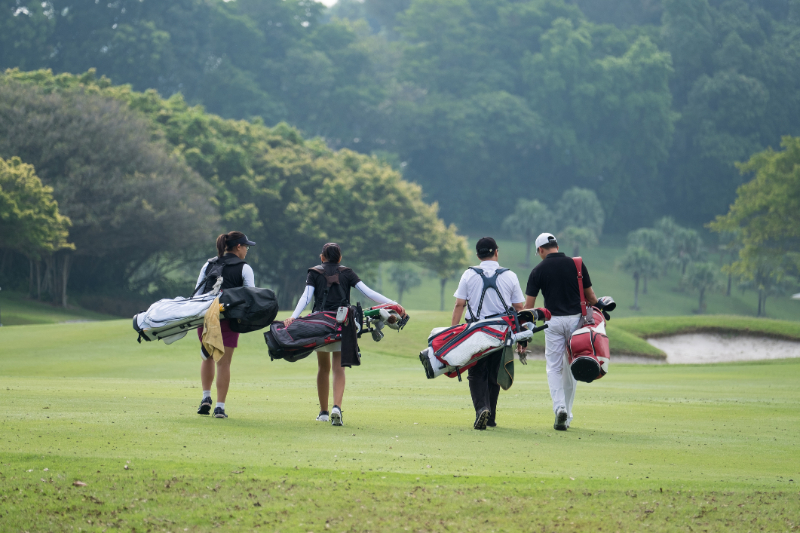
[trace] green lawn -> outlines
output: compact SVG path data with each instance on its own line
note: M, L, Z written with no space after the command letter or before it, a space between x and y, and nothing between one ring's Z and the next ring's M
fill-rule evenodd
M107 320L113 317L72 306L65 308L47 303L29 299L20 293L4 290L0 294L0 322L5 326L33 324L53 324L57 323L96 320Z
M713 365L649 366L614 364L606 378L578 388L573 427L566 433L554 432L543 362L518 367L515 387L501 395L497 429L472 431L473 412L466 383L442 377L427 381L416 356L428 331L442 316L417 312L405 332L390 332L379 345L365 339L362 367L349 370L343 429L316 422L315 361L269 362L261 333L245 334L234 357L232 389L226 406L231 418L221 421L193 414L200 398L198 344L190 337L168 347L160 343L137 344L128 320L0 328L0 403L0 531L250 531L789 531L800 526L800 461L799 360Z

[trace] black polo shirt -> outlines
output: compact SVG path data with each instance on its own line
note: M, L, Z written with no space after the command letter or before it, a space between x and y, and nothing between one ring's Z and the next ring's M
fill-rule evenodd
M526 296L536 297L541 289L544 296L546 307L553 316L567 316L581 313L580 298L576 266L572 258L560 252L555 252L547 255L531 272L528 279L526 290ZM582 265L583 285L584 289L592 286L588 270L584 261Z

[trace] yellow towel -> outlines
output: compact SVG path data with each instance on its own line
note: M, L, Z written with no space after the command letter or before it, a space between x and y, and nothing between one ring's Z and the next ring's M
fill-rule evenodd
M220 324L220 313L219 296L212 304L207 311L204 317L202 340L202 344L205 349L213 358L215 362L220 360L224 354L224 348Z

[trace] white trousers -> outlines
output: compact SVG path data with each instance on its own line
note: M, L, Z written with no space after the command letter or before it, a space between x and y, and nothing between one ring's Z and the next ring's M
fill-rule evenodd
M546 344L545 351L547 378L553 405L554 414L561 407L566 408L568 415L567 426L573 418L572 408L577 383L568 366L567 344L572 333L577 329L581 316L580 314L567 316L553 316L547 323L549 328L545 330L545 338Z

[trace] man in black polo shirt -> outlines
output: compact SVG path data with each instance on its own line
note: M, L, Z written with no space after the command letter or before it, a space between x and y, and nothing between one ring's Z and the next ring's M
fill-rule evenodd
M530 273L526 289L526 309L533 309L540 289L545 299L545 306L552 315L545 333L546 346L545 351L547 375L555 416L554 429L563 431L568 428L573 417L572 408L575 394L576 382L569 368L567 360L567 344L573 332L577 329L581 315L580 295L577 269L573 259L560 252L556 239L551 233L542 233L535 241L536 251L542 260ZM586 264L584 262L582 268L584 293L588 305L597 304L597 298L594 293Z

